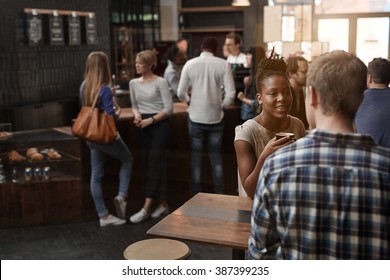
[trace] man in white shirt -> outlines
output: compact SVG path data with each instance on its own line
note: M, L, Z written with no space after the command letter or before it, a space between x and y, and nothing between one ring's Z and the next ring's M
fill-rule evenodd
M181 101L186 102L190 102L189 107L189 117L188 126L192 152L192 193L195 194L202 190L201 180L202 156L205 144L207 145L209 156L211 162L215 193L224 193L223 168L221 153L224 125L223 119L224 115L223 109L234 103L235 94L235 90L233 78L230 66L226 60L215 56L219 42L213 37L205 37L202 42L200 56L194 58L187 61L183 68L180 79L178 90L178 96ZM187 93L191 87L191 96Z

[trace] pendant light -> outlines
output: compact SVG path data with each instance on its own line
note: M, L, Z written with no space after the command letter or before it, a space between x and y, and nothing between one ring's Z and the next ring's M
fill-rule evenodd
M251 4L249 0L233 0L231 5L234 6L250 6Z

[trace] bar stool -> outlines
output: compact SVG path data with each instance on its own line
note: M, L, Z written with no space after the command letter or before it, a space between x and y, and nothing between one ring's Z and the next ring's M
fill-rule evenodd
M191 253L191 249L184 243L176 240L159 238L149 239L139 241L132 244L127 247L124 251L123 255L125 259L130 260L178 260L187 259Z

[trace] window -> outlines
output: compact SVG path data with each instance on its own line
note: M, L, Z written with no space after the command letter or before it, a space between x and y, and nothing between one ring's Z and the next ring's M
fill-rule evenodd
M385 17L383 18L358 18L357 23L357 29L356 52L357 56L364 62L367 64L375 57L380 57L387 58L388 54L389 32L389 18Z
M329 51L333 50L338 49L349 51L349 20L344 18L340 19L322 19L318 21L318 40L322 42L329 42Z

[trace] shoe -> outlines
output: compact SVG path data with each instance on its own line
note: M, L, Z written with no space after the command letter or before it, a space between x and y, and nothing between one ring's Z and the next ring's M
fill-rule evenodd
M117 226L122 225L126 223L126 220L120 219L117 217L110 214L109 214L107 218L103 220L104 219L100 218L100 225L101 227L112 226L110 225Z
M160 217L169 213L169 207L163 204L159 204L159 206L152 212L151 216L152 218L156 218Z
M114 199L115 209L116 207L116 212L117 216L121 219L126 219L126 213L127 203L123 197L121 196L116 196Z
M129 220L133 223L139 223L149 218L150 215L143 207L140 211L131 216Z

